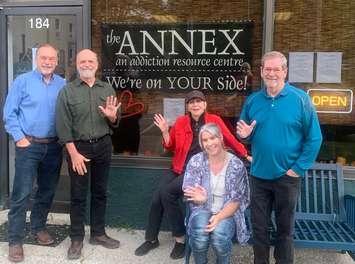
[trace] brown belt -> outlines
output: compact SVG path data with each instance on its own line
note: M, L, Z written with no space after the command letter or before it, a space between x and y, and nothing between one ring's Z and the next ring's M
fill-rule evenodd
M47 144L49 143L56 142L58 141L58 137L39 138L32 136L27 135L25 136L28 141L31 142L43 144Z

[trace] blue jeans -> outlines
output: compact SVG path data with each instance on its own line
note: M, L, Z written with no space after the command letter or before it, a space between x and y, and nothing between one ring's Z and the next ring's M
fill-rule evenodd
M45 228L48 214L52 203L59 177L62 160L62 147L56 142L45 144L41 144L32 142L27 148L16 147L15 160L15 174L12 193L10 200L10 210L8 214L9 227L8 231L9 245L22 244L25 232L26 213L29 201L32 191L33 180L37 177L37 182L38 188L35 194L31 215L31 232L35 234Z
M274 256L276 264L290 264L294 263L294 247L293 243L294 221L295 209L297 202L301 179L285 175L275 180L265 180L254 177L250 177L251 181L251 217L253 236L254 264L269 264L269 255L270 248L269 227L272 209L274 206L277 233L275 243Z
M209 211L201 211L191 219L190 226L191 233L189 240L192 251L194 258L196 264L203 264L208 263L207 255L208 251L209 244L211 244L214 251L216 255L216 264L226 264L230 263L232 244L232 239L234 235L235 231L235 223L232 217L227 218L221 221L213 231L209 233L205 232L206 224L208 226L209 220L212 215Z

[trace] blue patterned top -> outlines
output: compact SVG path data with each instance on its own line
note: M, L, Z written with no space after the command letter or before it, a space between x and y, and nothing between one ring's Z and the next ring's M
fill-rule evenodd
M246 168L240 159L233 155L228 164L225 177L225 186L224 205L230 202L239 202L239 208L233 216L236 226L236 236L240 244L246 244L250 236L250 235L246 225L244 213L250 202L250 192ZM191 219L201 210L211 210L212 198L210 184L210 176L211 178L207 155L204 151L193 156L188 163L184 176L183 189L188 188L186 187L200 185L207 191L208 197L207 202L201 205L189 203L191 214L189 219ZM189 229L190 223L188 223L187 233L191 233Z

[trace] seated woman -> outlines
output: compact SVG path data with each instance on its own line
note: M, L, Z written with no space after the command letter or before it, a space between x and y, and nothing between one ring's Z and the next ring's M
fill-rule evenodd
M212 122L217 124L221 130L226 144L241 157L251 159L245 148L230 132L220 117L206 112L207 103L204 94L199 91L195 90L186 94L186 102L187 114L178 118L173 126L169 129L168 123L162 115L156 114L154 118L154 123L161 131L163 139L163 144L166 149L173 152L172 165L172 169L162 176L157 190L154 192L150 209L145 235L145 242L140 245L135 251L135 255L140 256L147 254L149 251L159 246L158 236L163 215L166 214L175 240L175 244L169 256L173 259L182 258L184 255L184 240L185 230L183 213L180 207L179 200L183 195L182 186L186 164L194 154L201 152L200 146L198 142L198 134L201 127L206 123Z
M225 264L230 263L232 240L235 234L240 244L248 242L249 234L246 227L244 212L249 204L249 188L247 174L246 170L242 161L232 154L225 150L223 142L223 137L219 128L215 123L208 123L201 127L199 134L199 143L203 151L193 156L187 165L183 183L183 187L184 195L189 203L191 213L189 219L187 231L189 235L189 241L193 255L196 264L203 264L207 263L207 256L208 248L210 244L214 250L217 259L216 263L221 264Z

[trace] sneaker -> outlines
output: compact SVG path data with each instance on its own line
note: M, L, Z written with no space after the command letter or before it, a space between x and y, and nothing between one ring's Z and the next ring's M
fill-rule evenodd
M183 243L175 242L174 248L173 249L170 255L170 258L175 259L179 259L184 257L185 253L185 243Z
M135 255L137 256L141 256L145 255L151 250L158 247L159 245L159 241L157 240L153 241L146 241L135 250Z

